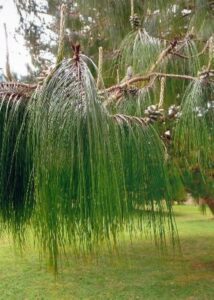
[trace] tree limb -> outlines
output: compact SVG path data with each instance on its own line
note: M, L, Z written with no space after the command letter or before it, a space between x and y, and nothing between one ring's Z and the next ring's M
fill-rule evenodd
M153 72L144 76L138 76L126 81L123 83L118 85L118 84L108 88L100 92L100 94L109 93L110 93L116 90L120 90L125 88L130 85L138 82L147 81L154 77L165 77L178 79L189 80L197 80L197 77L190 76L188 75L172 74L156 72Z

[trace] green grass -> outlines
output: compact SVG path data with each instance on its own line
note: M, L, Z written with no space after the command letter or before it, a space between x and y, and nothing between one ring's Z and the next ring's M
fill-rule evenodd
M38 253L29 246L23 256L15 254L12 244L5 238L1 238L0 253L0 299L8 300L13 299L57 299L61 300L68 299L182 299L193 300L214 299L214 220L209 213L202 215L197 207L191 206L175 206L177 223L179 231L183 255L170 253L165 256L160 256L157 250L149 241L141 240L134 240L131 245L126 239L120 246L119 255L104 253L99 258L75 259L70 256L67 260L63 259L62 270L56 279L53 274L38 257Z

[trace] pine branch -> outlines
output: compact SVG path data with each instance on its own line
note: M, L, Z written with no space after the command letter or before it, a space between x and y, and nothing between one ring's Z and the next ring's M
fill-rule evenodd
M133 123L143 126L145 126L149 124L148 121L148 119L146 118L139 117L126 115L122 114L114 114L116 115L112 115L111 118L117 122L119 124L133 124Z
M131 115L121 114L117 114L111 115L109 116L119 124L127 124L131 125L136 124L143 126L147 126L158 122L164 122L169 121L176 120L180 117L179 116L178 112L180 111L180 107L175 105L171 106L168 110L165 110L159 107L159 105L150 105L145 112L146 117L140 117ZM146 111L149 111L150 109L151 114L146 115Z
M32 94L35 90L37 86L38 85L32 84L27 84L16 82L6 82L8 83L2 82L4 83L0 83L0 97L3 98L16 100L21 98L20 97L21 95L22 99L30 99L30 98Z
M167 77L176 79L189 80L195 80L198 78L196 77L191 76L187 75L173 74L162 73L158 72L152 72L154 73L150 73L144 76L138 76L131 79L123 83L118 85L118 84L108 88L102 91L100 91L100 94L110 93L116 90L121 90L128 87L129 85L140 82L147 81L154 77Z
M190 59L199 57L203 55L204 55L205 52L210 49L210 48L212 37L208 40L207 40L203 48L200 52L195 55L188 56L186 55L181 54L176 51L177 52L171 51L172 56L173 55L177 55L176 56L186 59Z
M30 92L35 90L37 86L37 84L28 84L17 82L4 82L0 83L0 92L7 91L21 90L29 91Z
M177 46L177 41L175 41L171 43L170 44L167 48L162 51L157 60L150 69L149 73L150 71L150 73L154 72L154 71L158 65L162 62L165 57L169 55L167 54L170 54L173 49Z

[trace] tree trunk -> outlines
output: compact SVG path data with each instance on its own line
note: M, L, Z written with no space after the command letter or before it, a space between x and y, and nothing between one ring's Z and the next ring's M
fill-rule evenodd
M203 203L207 205L211 211L214 216L214 199L207 198L203 198Z

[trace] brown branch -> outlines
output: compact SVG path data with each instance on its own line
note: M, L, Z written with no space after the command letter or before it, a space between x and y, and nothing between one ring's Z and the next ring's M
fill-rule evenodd
M185 59L189 59L190 57L184 55L177 52L170 52L171 54L179 57Z
M150 73L154 72L155 69L166 56L176 47L178 42L176 40L171 43L170 44L168 47L161 52L157 60L150 69L149 72Z
M137 76L120 84L118 84L100 92L100 94L104 94L105 92L110 93L116 90L120 90L117 93L117 95L112 97L106 101L105 102L106 106L107 105L115 100L121 99L122 95L121 90L133 83L150 80L152 79L152 86L157 77L169 77L170 75L175 78L180 78L182 77L180 75L179 77L175 74L170 74L155 73L154 71L157 66L169 55L171 55L173 50L175 49L178 44L178 40L174 40L176 41L171 42L169 46L161 52L157 60L152 66L149 71L149 74L148 74L144 76ZM196 78L185 75L182 75L183 76L182 78L192 80ZM181 41L181 45L178 50L179 50L183 47L184 43L185 42Z
M25 99L29 99L34 91L36 90L37 85L27 84L16 82L4 82L0 83L0 97L1 99L7 97L7 98L15 100L21 97L24 97Z
M118 89L115 94L114 94L108 98L108 99L103 102L103 105L106 106L107 106L113 102L117 101L117 106L120 103L124 95L125 90L126 91L129 92L129 88L128 86L130 85L127 85L127 87L122 89ZM154 83L157 78L157 76L152 77L148 84L143 87L144 88L139 90L142 92L143 90L147 90L147 91L152 88Z
M197 77L190 76L190 75L174 74L160 73L157 72L153 73L153 74L159 77L166 77L178 79L191 80L197 80Z
M130 85L138 82L147 81L154 77L165 77L178 79L191 80L195 80L198 78L196 77L195 77L187 75L173 74L161 73L157 72L153 72L144 76L138 76L126 81L123 83L118 85L118 84L108 88L100 92L100 94L109 93L110 93L116 90L120 90L124 89Z
M8 88L7 89L19 88L23 88L27 89L32 90L36 89L37 85L38 84L30 84L18 82L1 82L0 85L0 90Z
M147 118L138 117L136 116L132 116L121 114L114 114L116 115L111 115L111 118L114 120L119 124L125 124L123 123L128 124L133 123L143 126L149 125L149 123L147 119Z

